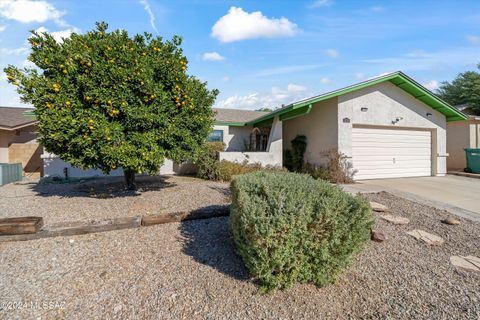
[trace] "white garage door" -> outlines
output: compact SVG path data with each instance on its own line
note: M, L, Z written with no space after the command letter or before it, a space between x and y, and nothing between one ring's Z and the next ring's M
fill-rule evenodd
M365 128L353 128L352 155L352 160L354 168L358 170L355 176L355 180L387 178L406 177L431 176L431 131L426 131L408 130Z

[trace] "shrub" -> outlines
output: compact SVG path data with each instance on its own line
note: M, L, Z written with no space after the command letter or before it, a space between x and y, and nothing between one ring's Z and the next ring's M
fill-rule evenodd
M329 149L321 154L326 157L328 161L325 168L327 172L327 180L333 183L352 183L354 182L353 178L357 171L353 169L353 165L343 153L339 153L336 149Z
M218 163L218 175L216 180L227 181L231 181L234 176L253 172L260 171L264 171L268 172L275 171L285 171L287 170L281 167L269 166L262 167L260 164L247 164L246 162L242 163L232 162L223 160Z
M225 149L225 144L222 142L208 142L203 145L195 155L193 159L193 163L197 166L197 176L204 179L211 180L217 180L219 163L218 158L218 153Z
M337 274L349 264L353 253L358 252L369 238L372 216L368 202L363 198L351 196L340 189L324 181L312 179L309 175L283 172L256 172L235 177L231 184L232 200L230 221L236 252L240 255L251 274L261 281L261 290L266 292L277 289L287 288L297 282L303 283L308 282L321 286L334 282Z
M302 135L297 135L291 142L292 149L285 150L284 156L284 160L285 166L288 170L292 171L297 172L301 171L304 163L304 154L306 150L307 143L306 136Z

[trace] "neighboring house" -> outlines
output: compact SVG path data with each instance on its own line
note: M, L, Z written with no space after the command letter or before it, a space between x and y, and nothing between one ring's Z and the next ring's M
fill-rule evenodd
M40 157L42 153L42 149L36 141L36 122L33 116L28 114L33 110L29 108L0 107L0 163L22 163L25 175L39 177L43 169L42 161Z
M447 162L447 166L448 170L463 170L466 166L466 157L464 149L467 148L480 148L480 116L473 115L472 110L466 105L455 106L455 107L468 115L468 119L461 121L451 122L447 124L447 151L449 155Z
M289 142L299 135L305 135L307 139L307 148L304 160L315 165L321 165L327 162L323 152L332 148L345 155L357 171L355 178L359 180L366 179L425 176L442 176L446 174L448 157L446 131L448 123L467 119L466 115L442 100L420 84L401 72L394 72L331 92L293 103L265 115L261 115L254 119L229 119L216 123L215 129L224 131L214 133L217 137L223 135L223 140L227 145L226 151L219 154L221 159L240 162L256 162L266 165L282 165L282 152L291 147ZM251 151L251 146L257 146L257 135L269 132L266 138L259 137L261 141L267 141L266 145L260 143L261 148L257 151ZM248 149L238 150L239 142L249 138Z

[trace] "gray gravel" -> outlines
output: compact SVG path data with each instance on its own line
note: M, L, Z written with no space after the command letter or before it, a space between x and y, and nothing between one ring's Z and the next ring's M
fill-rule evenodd
M138 195L124 191L123 177L98 178L84 181L74 180L70 183L50 182L10 184L0 187L0 218L32 215L44 217L45 224L83 220L92 221L110 218L192 210L211 205L226 204L230 201L228 183L207 181L192 177L178 176L139 176L136 183L142 192Z
M383 243L370 243L335 284L324 288L318 288L312 285L297 285L289 290L268 295L258 295L256 283L249 277L240 260L234 253L228 231L228 218L217 218L87 235L12 243L0 243L0 296L3 302L58 302L62 308L43 310L32 308L0 311L0 318L10 319L53 318L86 319L114 318L123 319L346 319L350 318L377 319L480 319L480 275L457 273L448 260L451 255L480 255L480 224L460 219L462 224L458 226L448 226L439 222L447 213L417 204L383 193L367 197L393 208L393 214L402 214L411 220L409 225L399 227L377 218L377 227L386 232L391 239ZM403 233L414 228L420 228L443 237L446 241L441 247L430 247Z

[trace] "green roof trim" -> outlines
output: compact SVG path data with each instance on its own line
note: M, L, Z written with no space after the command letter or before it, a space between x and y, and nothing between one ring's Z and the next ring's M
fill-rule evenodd
M469 117L438 97L432 92L402 72L399 71L375 78L350 86L320 95L293 103L254 120L246 123L246 125L252 125L279 116L280 120L288 120L309 113L313 104L322 101L375 85L383 82L388 81L397 86L417 99L434 109L445 115L447 122L454 121L465 120Z
M215 121L214 124L214 125L225 126L245 126L248 124L244 122L219 122Z

